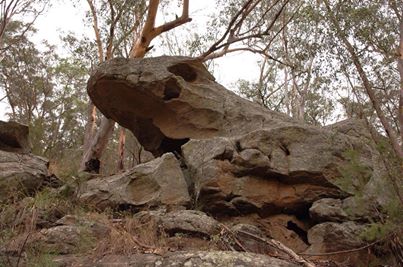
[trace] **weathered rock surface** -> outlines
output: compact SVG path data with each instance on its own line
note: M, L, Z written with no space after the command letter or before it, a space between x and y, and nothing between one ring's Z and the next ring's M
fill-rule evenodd
M170 212L165 215L161 217L161 226L166 232L170 234L181 233L189 234L208 238L213 235L219 233L218 221L208 216L204 213L200 211L190 210L181 210L179 211Z
M366 250L359 250L355 251L352 249L361 247L365 245L361 235L365 229L365 225L361 225L354 222L349 221L344 223L328 222L317 224L308 231L308 240L310 247L303 253L306 255L311 255L318 259L330 259L343 264L350 264L350 266L362 266L366 265L373 260L372 255ZM347 251L351 249L351 252L330 254L331 252ZM382 259L383 263L390 262L386 258ZM325 253L330 253L329 256Z
M310 224L300 219L293 215L278 214L270 217L264 218L257 220L257 224L261 226L265 229L265 234L271 238L279 241L288 247L292 248L296 252L301 252L305 251L308 247L307 232L310 227Z
M30 154L26 154L10 152L0 150L0 202L11 197L25 196L30 195L40 188L47 178L48 176L48 162L46 159Z
M308 208L314 202L322 198L342 198L349 195L338 188L337 179L341 178L340 167L350 164L348 159L344 157L344 153L353 147L360 152L359 157L362 164L368 171L368 175L372 176L372 158L370 148L365 144L342 134L302 125L295 125L270 129L257 130L243 136L230 138L220 137L203 140L191 140L182 147L183 156L192 174L199 205L209 212L218 212L223 211L235 213L256 212L266 215L281 213L294 213Z
M129 207L138 208L147 206L151 207L159 205L164 206L187 206L191 200L187 189L187 185L179 164L174 155L169 153L147 163L138 165L132 169L120 174L108 177L95 178L86 182L81 188L80 199L84 202L100 209L108 207L116 208L123 207Z
M288 258L282 252L282 254L272 245L267 237L259 228L254 225L246 224L237 224L230 229L234 234L238 242L233 245L239 251L246 251L255 253L268 255L277 257L282 256L282 258Z
M60 266L81 266L85 267L90 266L104 267L111 266L121 267L125 266L136 267L169 267L174 266L197 267L209 267L213 266L222 267L237 267L241 266L248 267L295 267L300 266L293 263L268 256L250 253L216 251L206 252L205 251L199 252L195 251L193 252L174 252L163 256L152 254L140 254L128 256L110 255L96 261L91 261L91 259L68 257L70 258L62 257L56 258L55 262L60 264Z
M236 95L219 84L215 82L214 78L206 69L202 63L186 57L164 57L137 59L115 59L101 65L91 77L88 83L88 92L92 100L102 113L132 131L144 147L156 155L175 150L189 138L196 139L210 138L216 136L233 136L247 133L252 129L258 129L264 127L275 127L280 124L284 125L292 120L288 117L279 113L269 111Z
M319 222L323 222L327 221L332 222L337 222L344 221L348 220L348 215L343 209L342 204L342 200L338 199L324 198L313 203L313 204L309 210L311 218Z
M6 122L0 120L0 150L12 152L27 153L31 151L30 146L28 138L29 130L28 126L17 123L12 121Z
M345 250L347 248L355 248L363 245L364 243L362 239L361 240L360 235L364 230L366 226L355 224L357 223L351 222L338 223L332 222L327 222L325 223L318 224L308 230L308 241L311 246L305 251L308 253L317 253L332 252L341 250Z
M152 221L155 225L158 225L159 229L162 230L172 236L176 234L186 234L193 237L207 238L218 233L220 229L219 226L219 222L207 215L203 212L194 210L180 210L168 212L165 210L157 210L153 211L142 211L135 214L133 218L141 223L148 223Z
M331 241L338 243L332 249L349 249L358 245L361 226L351 220L362 221L368 214L353 210L359 205L352 196L357 185L363 186L366 199L386 203L387 196L378 201L377 190L383 187L384 169L366 127L361 121L348 120L325 127L316 127L297 122L282 114L270 111L237 96L217 83L202 64L190 58L180 57L160 57L144 59L116 59L103 63L88 81L88 91L93 102L105 115L131 130L142 145L156 156L172 151L181 161L195 206L219 219L251 216L256 213L261 219L253 222L246 220L239 223L251 225L250 230L257 225L264 235L277 239L298 252L320 253L330 251ZM112 190L94 183L92 193L97 186L103 191L97 199L102 201L122 197L124 193L108 194ZM252 247L257 244L245 240L245 244ZM349 187L341 182L342 178L350 183ZM117 176L108 178L113 184ZM257 246L256 251L264 248ZM338 239L333 236L337 232Z
M77 216L68 215L57 221L57 225L53 227L43 229L38 232L30 232L16 237L4 246L0 246L0 252L13 256L18 255L22 249L27 249L43 251L53 254L61 254L61 255L78 253L87 251L96 246L96 241L108 235L110 230L107 226L95 221L77 217Z

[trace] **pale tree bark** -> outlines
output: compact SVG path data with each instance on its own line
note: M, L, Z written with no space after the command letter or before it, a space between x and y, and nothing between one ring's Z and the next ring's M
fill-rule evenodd
M283 19L282 34L282 38L284 54L285 61L287 64L284 69L285 82L286 98L286 104L288 113L292 115L292 117L300 121L305 121L305 114L306 98L310 88L312 78L314 61L316 56L312 55L308 62L306 69L303 69L303 72L307 74L305 81L298 83L297 77L300 76L302 71L297 69L293 64L291 60L288 37L287 27L289 20L287 21L284 13ZM290 72L292 84L292 88L290 92L288 92L288 75ZM316 24L314 30L314 40L316 40L318 36L318 24ZM289 73L287 67L290 67Z
M85 136L84 145L84 151L80 166L80 171L99 172L100 164L100 159L113 133L115 122L112 120L102 116L100 126L97 132L95 125L96 109L90 100L89 106L92 111L89 116L86 128L88 131ZM115 10L112 0L107 0L110 12L110 22L107 41L104 48L101 37L97 11L93 0L87 0L93 20L93 27L96 39L96 42L98 50L98 57L100 63L113 58L113 54L115 50L124 40L124 37L114 42L115 36L115 31L118 23L122 16L124 10L124 6L119 10ZM138 18L131 29L123 35L127 37L126 38L137 30L140 25L140 19ZM119 149L124 150L124 143L119 143ZM124 141L121 137L120 142ZM119 164L117 168L121 168ZM125 153L118 153L122 155Z
M98 17L96 9L92 0L87 0L88 5L89 5L92 17L93 23L93 29L95 34L97 47L98 51L98 56L100 63L102 63L104 59L103 50L103 46L101 38L100 30L98 22Z
M364 88L379 119L387 135L395 153L401 159L403 159L403 150L399 142L399 138L397 134L389 122L385 115L377 98L374 90L370 81L354 48L342 30L337 19L332 11L328 0L323 0L329 17L333 27L335 28L337 36L344 45L350 55L353 62L355 66ZM400 116L402 107L400 104L399 110ZM402 92L400 92L400 102L402 102L401 97Z
M140 58L144 57L147 52L151 49L149 46L152 40L160 34L168 31L184 24L191 21L191 18L189 18L189 0L184 0L183 2L182 15L176 19L159 26L155 28L155 21L160 1L158 0L150 0L148 10L146 21L144 26L141 32L141 36L136 41L130 53L130 58Z
M96 133L96 109L91 100L90 99L89 108L89 114L86 126L86 130L83 148L84 148L83 157L80 164L80 171L99 172L100 166L100 158L107 145L109 139L113 132L115 122L103 116L102 115L100 127ZM104 47L101 38L100 29L98 23L98 15L93 0L87 0L88 5L89 5L93 21L93 27L96 39L96 42L98 50L98 59L101 64L104 60L112 59L112 50L108 49L105 57L104 54ZM108 48L113 41L113 36L110 36L108 43ZM112 33L117 22L114 21L115 25L111 24L110 31ZM113 9L111 9L111 13L113 13Z
M100 159L106 147L110 137L113 132L115 122L105 117L102 117L100 126L96 134L93 138L91 142L90 147L85 152L83 157L84 163L84 169L81 170L99 173L100 167Z
M284 69L284 82L285 98L285 102L287 115L291 116L290 100L289 84L288 69L286 66ZM288 58L287 37L286 39L287 30L286 17L284 13L283 18L283 29L282 34L283 48L285 53L285 57Z
M287 103L286 103L288 111L293 118L300 120L299 111L300 104L300 100L298 96L298 86L296 78L295 67L291 67L290 70L291 82L292 82L290 91L288 91L288 74L287 67L285 67L285 78L286 92L286 99ZM289 52L287 33L287 23L285 19L285 14L283 17L282 40L283 44L284 54L285 61L287 65L292 65Z
M305 121L305 111L306 97L308 93L309 89L309 87L311 84L312 72L314 60L314 56L309 60L307 72L307 77L304 85L302 89L298 91L298 100L297 102L298 104L296 108L297 110L297 119L301 121Z
M85 126L85 130L83 147L83 151L87 151L89 147L92 137L96 130L96 118L97 114L95 105L90 101L89 106L88 104L87 118L88 116L87 122Z

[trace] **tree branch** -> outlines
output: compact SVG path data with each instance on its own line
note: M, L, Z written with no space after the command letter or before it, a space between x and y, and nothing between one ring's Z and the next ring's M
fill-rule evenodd
M149 50L149 46L152 40L156 37L162 33L170 30L191 21L191 18L188 17L189 11L189 0L183 0L182 16L170 22L164 24L155 28L155 20L159 4L159 0L150 0L147 17L145 24L141 33L141 37L136 41L135 45L130 53L130 57L139 58L143 57Z
M96 42L98 50L98 54L100 62L104 62L103 45L101 39L100 31L98 23L98 18L96 10L92 0L87 0L87 2L90 8L92 16L93 16L93 27L96 38Z

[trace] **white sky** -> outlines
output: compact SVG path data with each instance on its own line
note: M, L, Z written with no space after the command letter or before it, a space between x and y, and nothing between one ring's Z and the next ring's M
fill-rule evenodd
M68 32L72 32L81 35L86 35L95 38L92 29L84 24L83 20L85 12L89 8L85 0L76 1L77 7L74 7L71 0L52 1L52 5L46 13L37 19L35 26L39 31L33 38L35 42L39 43L43 40L47 40L51 44L57 45L60 44L60 36ZM233 89L232 84L241 79L253 80L257 78L258 72L257 62L258 57L250 53L234 53L215 60L215 74L217 81L224 85L229 89ZM215 11L215 0L190 0L190 16L194 20L186 26L197 30L205 28L208 15ZM5 99L0 105L0 119L6 119L5 113L9 111ZM161 23L164 21L160 13L157 18L157 22ZM63 52L63 48L59 47L59 52ZM180 31L179 27L174 31ZM179 8L177 13L180 14Z

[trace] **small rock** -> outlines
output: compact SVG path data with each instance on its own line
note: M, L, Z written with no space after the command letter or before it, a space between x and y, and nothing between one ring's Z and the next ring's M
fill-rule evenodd
M219 223L214 219L208 216L204 213L200 211L192 210L181 210L179 211L169 212L161 218L161 225L164 230L171 235L178 233L183 233L197 236L206 237L210 237L210 236L218 233L219 229Z
M347 221L348 217L347 213L343 210L342 205L342 200L338 199L324 198L313 203L312 207L309 210L311 218L318 222L324 222L328 221L333 222L338 222Z
M330 252L349 249L358 247L364 245L364 241L360 238L360 234L365 230L365 226L350 221L341 223L329 222L318 224L311 228L308 232L308 240L310 247L305 251L308 253L319 253Z

